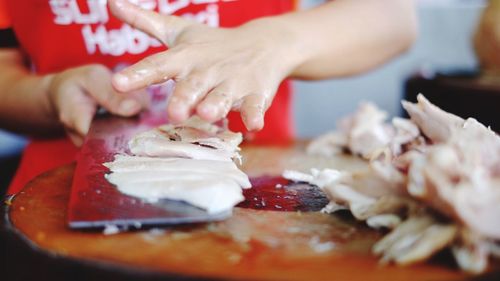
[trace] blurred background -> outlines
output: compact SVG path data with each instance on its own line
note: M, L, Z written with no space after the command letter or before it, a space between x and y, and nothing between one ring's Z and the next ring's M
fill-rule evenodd
M314 137L329 130L334 129L336 120L354 110L359 102L363 100L375 102L378 106L387 111L393 116L401 114L400 100L404 95L404 89L405 81L413 74L417 72L430 75L435 71L470 71L477 68L477 61L474 54L472 42L472 37L483 9L488 2L484 0L417 0L419 25L419 36L413 47L406 53L397 59L372 72L357 77L316 82L296 82L294 107L297 137L302 138ZM0 131L0 187L4 187L9 182L10 177L18 162L19 156L26 142L24 138ZM318 4L324 1L312 0L302 0L302 7L310 7Z
M294 110L298 137L313 137L335 127L335 122L341 117L355 110L360 101L372 101L392 115L401 115L400 101L404 94L404 82L413 74L419 71L432 75L433 71L471 71L477 68L477 62L474 52L472 38L477 26L482 11L488 1L484 0L417 0L418 10L419 32L417 40L411 49L406 53L382 67L364 75L350 78L315 82L295 82L295 99ZM303 6L311 6L323 1L305 0Z

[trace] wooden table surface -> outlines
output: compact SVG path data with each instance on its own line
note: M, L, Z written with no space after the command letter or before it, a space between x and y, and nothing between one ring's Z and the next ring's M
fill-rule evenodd
M120 233L115 235L105 235L100 232L72 231L64 223L74 165L67 165L51 171L36 178L8 203L6 221L8 236L20 238L8 250L14 251L29 245L26 260L32 255L43 256L38 260L47 265L45 272L65 261L71 261L70 268L79 268L73 272L72 280L84 280L89 277L116 280L113 276L132 277L126 280L159 280L165 277L191 279L263 280L463 280L473 278L458 271L454 266L449 255L442 254L431 262L407 267L381 266L370 253L371 246L382 235L346 215L329 215L318 212L295 212L260 210L249 208L235 208L233 217L222 222ZM362 161L346 156L329 159L306 156L303 152L303 144L289 147L243 147L244 162L243 168L250 176L279 175L284 168L306 170L313 166L347 169L365 169L366 165ZM500 273L491 271L480 280L500 280ZM25 264L26 271L10 276L27 276L31 264ZM105 270L108 275L100 273L92 275L88 272L99 272ZM52 258L56 263L48 263Z

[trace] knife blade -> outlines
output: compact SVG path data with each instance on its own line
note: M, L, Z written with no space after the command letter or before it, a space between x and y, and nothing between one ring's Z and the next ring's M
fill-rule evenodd
M150 111L145 112L134 118L121 118L105 113L98 114L92 123L88 134L79 153L72 185L67 215L68 226L73 229L103 228L112 225L122 228L136 228L194 223L222 220L230 216L231 212L212 214L183 202L168 200L161 200L155 203L149 202L123 194L104 178L104 175L110 171L102 164L113 160L115 154L130 154L127 143L133 135L153 128L166 122L166 117L163 110L159 112Z

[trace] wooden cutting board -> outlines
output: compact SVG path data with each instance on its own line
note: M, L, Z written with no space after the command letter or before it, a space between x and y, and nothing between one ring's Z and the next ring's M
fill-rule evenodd
M325 199L318 191L306 186L283 186L287 183L276 177L286 168L304 170L313 166L346 169L366 169L365 164L355 158L344 156L329 159L317 158L304 155L302 143L291 147L243 147L244 169L258 183L252 192L246 194L247 201L235 209L233 217L225 221L164 229L154 229L107 235L97 232L85 232L70 230L64 223L74 165L65 166L51 171L35 179L9 202L8 215L9 231L27 239L22 243L31 243L33 252L44 253L44 259L66 259L86 265L84 271L73 276L76 280L87 272L109 269L119 276L133 276L138 280L144 280L153 272L157 278L168 276L188 280L208 278L234 280L464 280L472 277L458 271L447 254L441 254L431 262L407 267L381 266L369 251L374 242L381 237L381 233L371 230L348 215L328 215L316 211ZM500 280L500 273L497 268L486 275L484 280Z

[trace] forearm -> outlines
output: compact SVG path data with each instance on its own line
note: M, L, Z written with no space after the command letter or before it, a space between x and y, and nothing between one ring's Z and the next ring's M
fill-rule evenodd
M294 66L289 76L302 79L320 79L347 76L370 70L409 48L416 37L416 18L412 0L335 0L312 9L289 14L269 19L274 21L288 33L290 57Z
M52 109L48 97L48 92L51 76L39 76L31 74L23 64L23 58L19 51L14 49L0 49L0 127L19 133L27 133L33 135L44 135L52 133L61 128Z

